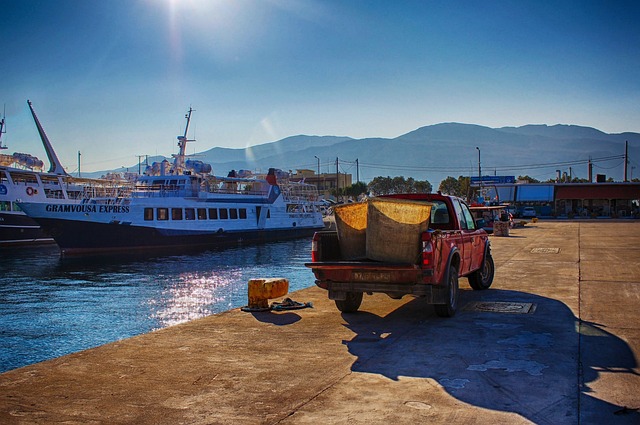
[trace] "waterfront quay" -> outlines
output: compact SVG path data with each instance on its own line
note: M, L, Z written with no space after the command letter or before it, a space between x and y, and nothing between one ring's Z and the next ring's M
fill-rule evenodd
M287 295L298 302L313 302L313 308L255 313L233 310L0 374L0 423L5 424L341 424L404 423L467 424L640 424L640 235L640 221L540 221L511 231L510 237L491 237L496 273L491 289L474 292L462 278L459 314L449 319L439 318L423 300L407 297L396 301L384 295L365 296L360 312L342 315L324 291L314 286Z

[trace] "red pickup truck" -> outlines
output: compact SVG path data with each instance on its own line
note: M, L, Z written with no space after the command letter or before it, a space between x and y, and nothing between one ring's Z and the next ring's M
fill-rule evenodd
M467 276L472 289L479 290L488 289L493 282L494 266L487 233L477 226L467 204L457 197L435 194L399 194L381 197L407 200L431 205L430 217L427 229L416 239L421 242L416 246L416 262L395 262L375 261L365 258L356 261L342 258L337 231L319 231L314 235L312 243L312 262L304 264L314 272L316 285L327 290L329 298L334 300L338 309L344 313L356 312L360 307L364 293L385 293L393 298L398 299L408 294L427 298L428 302L434 305L436 314L442 317L452 317L458 308L458 278ZM391 239L386 242L393 245L395 240Z

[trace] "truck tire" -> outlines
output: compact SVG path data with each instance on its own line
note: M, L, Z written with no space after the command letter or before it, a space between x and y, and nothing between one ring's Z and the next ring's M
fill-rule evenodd
M451 317L455 315L458 303L458 271L454 266L450 266L447 281L446 296L447 300L446 304L438 304L434 305L436 314L441 317Z
M469 275L468 278L470 286L475 290L483 290L488 289L491 285L493 281L494 275L494 262L490 252L488 252L483 262L482 267Z
M363 292L346 292L346 300L335 300L336 307L343 313L352 313L357 312L361 304L363 297Z

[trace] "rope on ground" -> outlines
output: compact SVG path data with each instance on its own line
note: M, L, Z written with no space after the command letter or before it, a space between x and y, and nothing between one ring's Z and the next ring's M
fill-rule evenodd
M268 307L255 307L247 306L241 307L241 311L252 312L277 311L294 310L308 308L313 308L313 304L309 302L304 303L295 301L289 298L285 298L282 302L274 302Z

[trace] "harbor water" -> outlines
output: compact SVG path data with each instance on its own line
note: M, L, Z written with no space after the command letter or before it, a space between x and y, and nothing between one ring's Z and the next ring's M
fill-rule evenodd
M289 279L289 292L312 286L314 281L313 273L302 264L310 259L310 238L290 241L173 256L169 255L140 258L114 257L98 259L65 259L60 257L57 246L33 247L0 251L0 373L20 367L242 306L247 305L247 283L249 279L263 277L283 277Z

